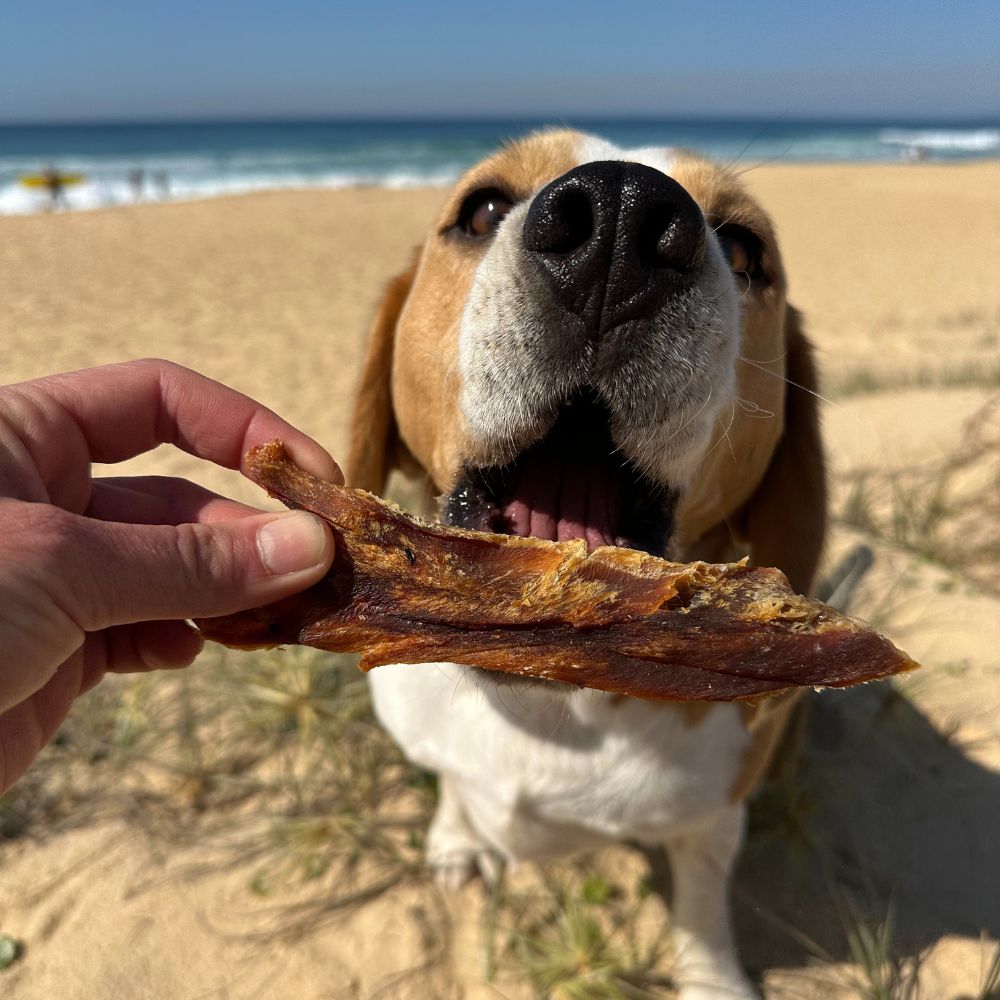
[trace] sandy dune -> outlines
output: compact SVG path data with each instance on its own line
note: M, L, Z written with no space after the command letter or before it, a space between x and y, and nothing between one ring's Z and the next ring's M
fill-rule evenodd
M961 166L765 166L747 172L746 181L776 216L790 274L792 299L804 312L821 357L826 389L825 423L839 519L830 558L860 539L875 547L878 558L853 610L874 621L927 667L902 683L903 698L874 687L815 700L804 760L812 821L831 843L862 858L875 892L896 902L899 943L906 956L923 955L922 996L948 1000L977 995L1000 923L1000 564L991 563L973 586L947 563L962 538L943 533L935 554L891 534L898 494L875 491L860 523L857 482L925 483L969 442L968 424L1000 391L1000 193L1000 163ZM153 354L196 368L262 400L342 456L346 453L345 418L365 330L382 285L420 241L442 191L287 192L49 217L0 218L0 382ZM0 994L25 1000L375 997L530 997L531 989L516 977L485 984L477 935L484 894L476 885L447 902L421 881L406 884L297 941L243 936L268 927L272 905L248 892L249 867L183 876L189 865L210 857L211 844L154 845L128 815L115 815L82 829L50 835L42 828L0 844L0 931L25 943L24 957L0 976ZM821 871L795 876L796 854L779 837L752 838L737 881L736 904L743 953L771 997L864 996L843 984L850 968ZM260 502L252 486L176 453L162 451L132 464L146 471L187 475L244 499ZM969 496L995 514L996 453L982 452L956 473L955 497ZM390 974L417 966L428 951L428 913L454 933L446 968L398 981ZM625 849L608 849L594 861L599 868L638 878L645 862ZM638 925L654 934L665 912L655 893L643 902ZM822 962L768 915L779 914L827 951Z

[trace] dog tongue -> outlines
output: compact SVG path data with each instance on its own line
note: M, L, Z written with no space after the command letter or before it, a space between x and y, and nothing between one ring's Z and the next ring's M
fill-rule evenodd
M584 539L589 549L616 544L616 529L619 519L620 497L618 478L608 464L588 460L578 453L560 454L558 449L544 447L528 453L520 464L504 509L505 518L513 534L557 541Z

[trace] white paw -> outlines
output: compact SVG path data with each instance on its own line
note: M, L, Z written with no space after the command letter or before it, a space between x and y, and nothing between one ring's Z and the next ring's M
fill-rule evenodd
M742 974L731 976L713 976L702 982L690 981L680 984L677 1000L760 1000L760 993L752 987Z
M427 861L434 873L435 882L444 890L453 892L458 890L478 873L486 884L492 887L499 881L503 871L503 862L495 852L486 848L462 848L428 855Z

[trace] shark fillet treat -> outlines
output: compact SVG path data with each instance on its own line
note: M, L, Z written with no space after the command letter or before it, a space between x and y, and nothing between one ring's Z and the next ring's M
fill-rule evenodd
M387 663L452 662L518 676L560 682L643 698L668 701L748 699L795 687L841 687L882 678L917 665L863 623L792 592L781 571L738 564L674 563L634 550L604 546L588 553L585 541L556 542L464 530L418 521L373 495L320 481L293 464L279 441L254 448L245 459L251 479L290 507L305 509L325 519L333 529L337 551L329 574L305 592L265 607L196 623L206 638L241 649L300 644L338 652L360 652L363 671Z

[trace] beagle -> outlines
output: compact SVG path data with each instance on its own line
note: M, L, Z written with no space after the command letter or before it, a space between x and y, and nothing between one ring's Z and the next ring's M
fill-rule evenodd
M809 591L824 539L826 498L812 356L796 311L786 303L786 280L772 221L729 171L681 149L623 149L575 131L545 131L509 144L462 176L410 268L391 282L374 321L353 417L348 477L352 485L381 493L393 467L423 478L438 507L424 512L456 525L554 539L585 538L589 546L626 545L680 560L726 561L748 553L754 563L783 568L797 591ZM743 835L746 800L764 774L792 707L791 698L772 699L753 709L734 704L663 705L543 682L507 683L453 663L383 666L370 675L376 713L412 761L439 774L440 800L428 837L427 860L447 886L458 886L476 870L494 879L500 862L552 858L618 838L666 846L673 874L672 923L682 1000L756 996L736 957L728 915L727 880Z

